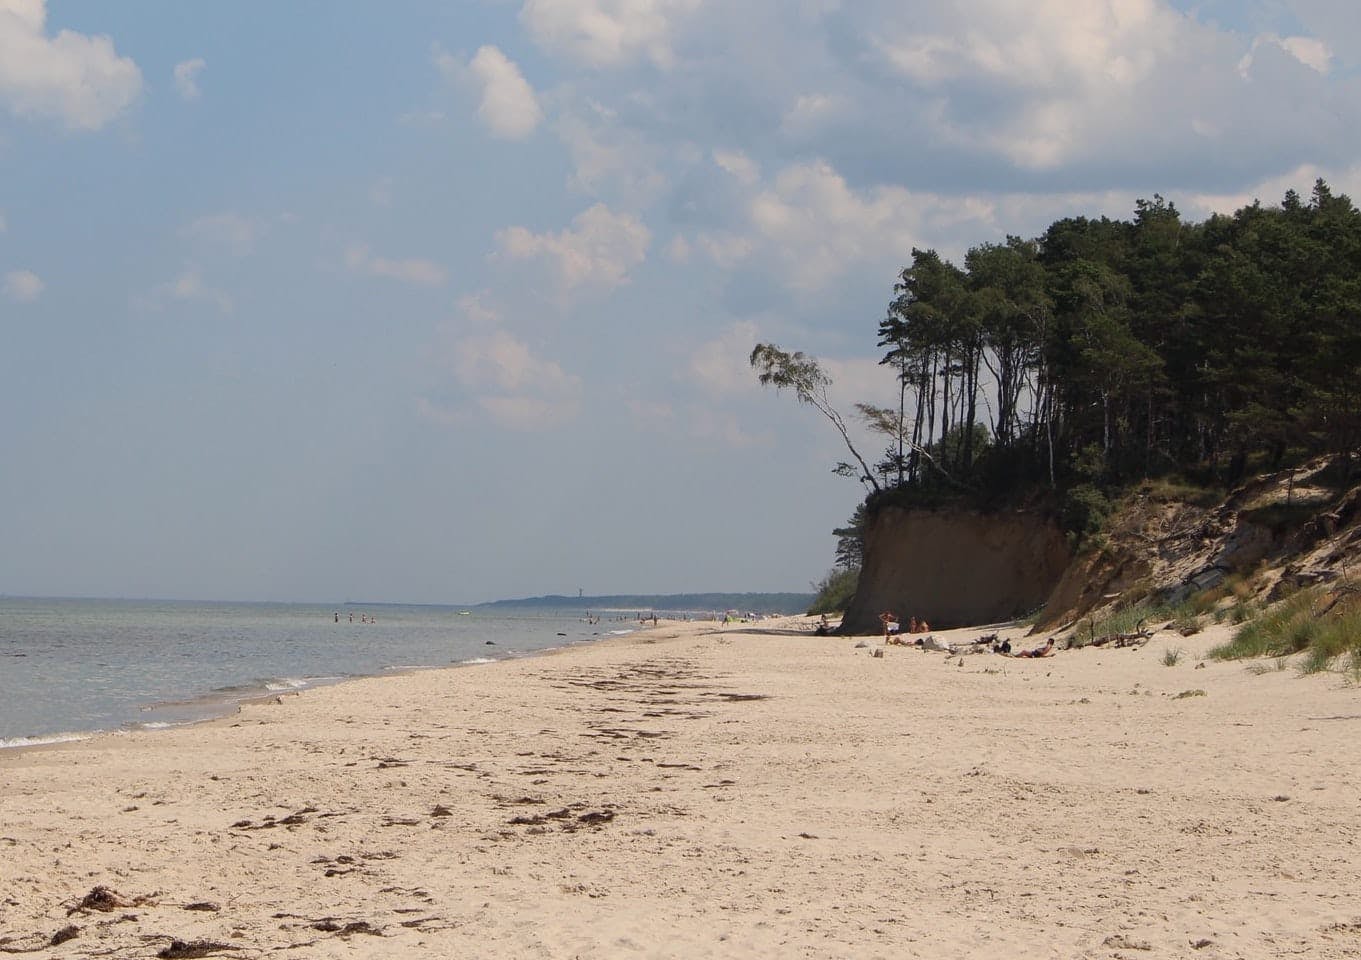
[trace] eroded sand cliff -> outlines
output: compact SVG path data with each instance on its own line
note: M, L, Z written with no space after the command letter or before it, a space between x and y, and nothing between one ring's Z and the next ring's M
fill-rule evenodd
M1054 522L1038 513L985 513L964 510L932 511L885 507L877 512L866 531L864 565L856 596L844 617L843 630L856 633L879 631L879 615L885 611L926 618L934 628L995 622L1027 614L1043 605L1071 560L1067 539Z

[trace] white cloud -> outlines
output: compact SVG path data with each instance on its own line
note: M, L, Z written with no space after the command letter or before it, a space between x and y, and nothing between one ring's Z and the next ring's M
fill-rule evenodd
M201 267L196 264L188 264L176 277L154 287L148 305L154 309L161 309L168 301L191 302L200 302L210 304L223 313L231 313L234 307L231 297L223 291L210 286L205 282Z
M466 295L460 298L457 304L461 313L469 325L480 328L496 326L500 321L500 315L494 307L488 305L485 293Z
M16 302L26 303L35 301L41 295L45 288L45 283L32 271L24 269L7 272L4 277L3 290L6 296Z
M714 163L746 186L756 183L760 178L760 166L742 151L735 151L715 150L712 154Z
M782 121L782 129L785 133L795 136L802 136L816 131L848 106L841 96L822 94L806 94L797 97L794 103L786 112Z
M88 36L67 30L47 36L45 0L0 0L0 102L5 102L16 115L57 117L73 130L97 130L128 109L142 92L142 76L134 61L116 54L112 40L105 36Z
M373 256L367 246L355 243L346 250L345 264L352 272L387 278L413 285L434 287L444 285L447 279L445 269L432 261L420 258L397 260Z
M536 356L527 344L503 329L462 338L454 344L450 359L454 380L470 396L472 404L499 425L517 430L537 430L556 426L575 417L579 406L581 390L581 379L565 372L557 362Z
M678 23L701 7L704 0L525 0L520 16L521 21L537 43L546 49L592 67L617 67L644 59L661 68L667 68L674 63L673 39Z
M689 380L708 394L728 394L745 391L750 392L756 389L757 380L749 365L749 357L760 337L758 326L753 321L739 321L719 336L702 344L692 353L688 366Z
M910 251L921 214L921 200L901 187L882 187L856 192L826 161L790 166L752 200L750 207L751 226L764 243L773 250L786 269L789 284L796 289L811 290L821 288L856 263L900 260Z
M1073 193L945 193L912 191L898 186L879 186L855 190L827 160L793 165L779 171L771 182L758 184L736 199L727 229L699 231L683 240L685 252L699 251L721 270L763 271L793 294L821 291L849 276L876 277L889 286L892 274L907 261L914 246L935 248L948 258L959 260L970 245L1000 239L1007 233L1037 234L1056 218L1075 214L1128 216L1138 195L1134 190Z
M715 264L724 269L731 269L751 256L756 248L751 238L732 233L719 231L702 231L695 236L695 243Z
M1092 132L1087 120L1102 109L1114 108L1178 52L1180 17L1157 0L1104 0L1076 5L1060 0L1040 0L1023 8L1000 0L976 0L940 15L933 25L879 43L879 50L891 67L923 89L948 96L962 94L970 88L995 89L994 97L1011 101L1007 114L1000 117L993 111L979 111L976 119L959 110L948 111L939 129L961 140L987 145L1023 167L1046 169L1060 165Z
M912 32L881 43L880 49L892 67L920 84L936 86L967 76L992 76L1019 87L1055 91L1074 84L1129 86L1148 74L1175 47L1181 16L1159 0L1097 0L1076 4L1063 0L1040 0L1022 7L1007 0L974 0L942 8L938 14L913 23Z
M1326 43L1316 38L1295 36L1284 38L1280 41L1282 47L1299 61L1319 73L1324 74L1330 72L1333 56L1332 52Z
M197 79L199 74L207 64L203 58L195 58L177 63L173 70L174 85L182 100L189 101L198 99L201 94Z
M650 141L642 132L623 123L616 112L589 98L582 103L564 107L553 130L572 158L573 172L569 180L569 187L589 196L634 207L644 207L656 200L670 184L660 167L669 151L665 146Z
M1355 64L1361 60L1361 18L1357 17L1354 5L1346 0L1291 0L1292 11L1306 30L1316 37L1328 37L1334 55L1344 64Z
M1254 38L1250 51L1239 60L1238 71L1242 79L1251 79L1252 71L1259 49L1265 46L1278 47L1299 62L1320 74L1327 74L1331 70L1333 55L1328 45L1317 38L1300 36L1282 37L1272 34L1264 34Z
M1335 195L1344 193L1356 200L1361 197L1361 161L1347 166L1326 168L1311 164L1303 164L1283 174L1263 180L1243 190L1226 193L1194 193L1178 205L1188 219L1203 219L1214 213L1230 214L1259 200L1266 206L1279 205L1287 190L1295 190L1307 203L1316 179L1323 178Z
M629 271L644 261L652 234L641 221L628 214L616 214L603 204L596 204L574 218L571 228L558 233L537 234L518 226L498 231L497 241L501 254L512 259L545 258L554 265L560 283L568 291L582 286L610 290L629 281Z
M495 137L513 140L527 139L543 119L543 111L532 87L526 80L517 65L495 46L482 46L469 64L469 70L481 88L481 101L477 113Z

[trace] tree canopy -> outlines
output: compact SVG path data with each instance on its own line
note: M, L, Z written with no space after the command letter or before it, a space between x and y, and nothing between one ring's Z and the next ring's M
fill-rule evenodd
M948 482L983 491L1039 484L1062 490L1081 483L1116 484L1155 474L1196 469L1217 470L1231 482L1253 458L1278 464L1290 446L1337 454L1350 463L1361 419L1361 212L1319 180L1307 202L1291 191L1276 208L1257 203L1201 223L1184 223L1176 207L1160 196L1138 202L1132 220L1068 218L1053 223L1041 237L976 245L958 268L931 250L913 250L878 329L883 364L893 366L902 384L906 457L892 444L884 459L903 485Z
M1232 484L1252 465L1277 467L1288 454L1333 454L1349 476L1361 434L1361 211L1319 179L1307 200L1290 190L1277 207L1254 204L1192 224L1163 196L1138 201L1131 219L1071 217L1053 222L1040 237L979 244L956 266L931 249L913 249L876 332L882 363L894 369L900 389L897 409L856 405L865 424L888 441L877 463L856 451L841 416L826 404L826 377L814 359L760 344L750 358L763 383L790 388L832 420L857 462L849 472L865 482L872 496L896 489L909 496L968 493L985 502L1042 489L1091 501L1091 493L1155 475L1202 473Z

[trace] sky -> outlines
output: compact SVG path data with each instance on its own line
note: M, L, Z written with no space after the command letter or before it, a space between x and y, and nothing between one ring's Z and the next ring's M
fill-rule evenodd
M1361 21L1349 0L959 0L406 0L402 3L0 0L0 594L243 600L469 602L543 594L806 590L832 566L835 537L863 490L830 470L846 454L817 412L758 385L746 357L759 340L809 352L825 363L839 407L895 396L874 344L896 276L919 246L959 261L971 245L1036 234L1063 215L1130 217L1136 200L1161 193L1193 221L1326 178L1336 191L1361 196ZM857 432L868 457L881 445Z

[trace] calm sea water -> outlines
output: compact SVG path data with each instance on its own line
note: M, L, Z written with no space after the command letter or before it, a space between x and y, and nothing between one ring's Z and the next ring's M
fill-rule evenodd
M0 748L73 739L97 731L179 724L222 714L242 699L380 673L497 659L595 639L631 627L628 622L587 623L574 610L551 616L535 611L461 614L454 608L383 606L376 607L46 599L0 599Z

